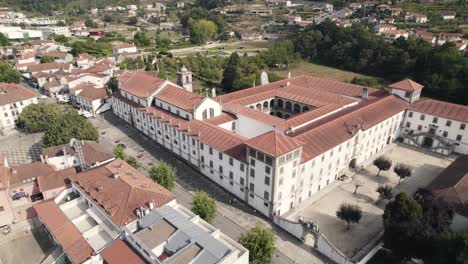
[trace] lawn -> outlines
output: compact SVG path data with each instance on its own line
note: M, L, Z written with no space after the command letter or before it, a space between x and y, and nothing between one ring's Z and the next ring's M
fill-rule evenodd
M370 76L365 75L348 71L338 69L317 64L306 62L304 61L299 63L295 66L290 69L286 70L278 71L274 71L275 73L284 78L286 78L290 70L292 76L303 75L309 75L331 79L339 81L347 82L351 82L355 77L362 78L369 78L374 79L381 84L386 84L387 82L381 78Z

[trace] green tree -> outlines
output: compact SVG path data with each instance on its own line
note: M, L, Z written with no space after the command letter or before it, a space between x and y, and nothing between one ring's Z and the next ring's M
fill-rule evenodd
M362 217L362 210L359 206L345 203L342 203L336 213L336 216L347 223L347 230L351 229L350 228L351 223L359 223L359 222Z
M444 263L463 264L467 264L468 260L468 230L463 230L463 231L447 233L443 235L435 241L435 256L431 258L425 259L425 263L433 264Z
M138 23L138 20L136 16L131 16L133 17L129 17L127 24L130 25L134 26L135 25Z
M43 56L42 58L41 56L40 63L50 63L55 61L54 58L47 56Z
M116 92L118 89L118 81L116 77L114 76L110 78L106 85L107 85L108 89L109 89L113 92Z
M161 161L158 165L152 166L150 170L150 177L156 182L165 188L169 190L172 190L175 185L176 175L175 169L171 166L165 162Z
M275 249L275 237L271 229L264 228L259 226L256 227L241 235L239 241L245 248L249 250L249 262L252 264L266 264L270 263Z
M401 193L396 196L394 200L389 202L386 206L383 216L384 230L384 243L385 247L391 249L394 254L401 257L412 257L414 254L414 242L413 238L416 237L423 214L422 208L417 201L407 196L407 193Z
M399 177L399 182L397 183L400 183L402 179L404 179L411 176L411 170L407 165L400 163L398 163L394 168L394 170L393 170Z
M191 211L196 214L206 221L209 222L213 219L216 213L216 201L205 192L201 191L198 192L196 192L193 198Z
M21 73L11 67L11 65L5 62L0 61L0 82L15 83L19 83L21 80Z
M217 31L217 27L215 23L214 22L209 20L201 19L192 24L191 31L191 41L196 44L203 44L214 37L215 36Z
M4 34L0 33L0 46L4 46L9 44L9 40L8 39Z
M125 58L122 62L118 64L118 66L120 69L133 70L140 70L145 68L146 66L144 60L140 57L136 57L138 58Z
M379 156L378 158L373 161L373 165L378 168L378 171L377 176L379 176L381 171L386 171L390 169L392 165L392 162L388 157L384 156Z
M228 92L233 90L235 81L239 78L240 73L239 72L239 68L240 58L237 52L233 52L228 59L223 74L223 78L221 84L225 92Z
M379 197L382 199L385 199L390 200L393 196L392 191L392 187L388 185L382 185L378 187L376 191L379 193Z
M62 111L59 105L55 104L50 104L41 103L37 104L31 104L25 107L19 117L19 122L28 130L32 132L43 132L47 130L51 124L55 124L62 116Z
M98 28L98 24L91 19L89 18L84 21L86 22L84 22L86 27L91 28Z
M149 39L144 31L139 31L141 32L137 32L134 36L134 41L137 46L149 46L151 43L150 39Z
M88 140L97 141L99 135L97 129L85 118L81 116L75 111L71 111L63 114L57 121L50 124L46 132L43 137L43 143L44 147L49 147L69 143L71 138L75 138L81 140Z
M137 159L135 157L131 156L126 156L126 157L125 161L134 168L137 169L139 169L141 166Z
M116 159L117 158L122 160L126 160L126 155L125 155L123 147L119 145L118 145L114 147L113 152L113 153Z

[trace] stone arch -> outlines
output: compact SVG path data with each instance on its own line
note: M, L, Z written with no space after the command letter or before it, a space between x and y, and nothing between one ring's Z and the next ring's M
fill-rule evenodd
M266 100L263 104L263 108L268 108L269 106L269 102L267 101Z
M288 110L292 110L292 103L288 101L285 103L285 108Z
M277 107L282 108L283 106L283 100L282 99L278 99L277 102Z
M259 102L256 106L256 109L261 110L262 108L262 106Z
M277 116L281 118L283 117L283 114L281 112L277 112Z
M303 106L302 109L303 112L308 111L310 108L307 106Z
M294 104L294 111L295 113L299 113L301 110L301 106L298 104Z
M251 106L248 107L251 109L255 109L255 107L251 105Z
M273 98L270 102L270 108L273 108L274 107L274 103L275 101Z

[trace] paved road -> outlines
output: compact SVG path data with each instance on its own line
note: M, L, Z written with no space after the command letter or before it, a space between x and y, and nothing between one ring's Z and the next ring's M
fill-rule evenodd
M244 203L238 201L234 206L229 204L229 200L234 199L234 197L184 162L180 160L170 153L132 127L116 117L113 113L109 112L92 120L93 124L100 130L100 142L107 146L112 147L119 143L123 143L127 146L126 150L126 154L136 156L142 156L138 160L143 166L142 171L146 174L150 165L156 163L160 160L167 162L176 168L178 177L176 186L173 191L178 201L187 208L191 207L192 196L196 191L201 190L206 191L216 199L218 203L218 212L212 224L231 237L236 240L247 230L257 225L270 226L274 229L277 239L276 243L277 249L275 252L272 263L328 263L317 253L309 249L294 237L273 225L269 220L258 214L254 213L252 208Z

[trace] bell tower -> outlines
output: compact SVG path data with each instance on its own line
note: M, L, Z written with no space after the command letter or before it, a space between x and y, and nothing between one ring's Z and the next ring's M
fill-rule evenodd
M184 66L182 66L177 73L177 84L181 86L186 90L192 92L192 72L191 72Z

